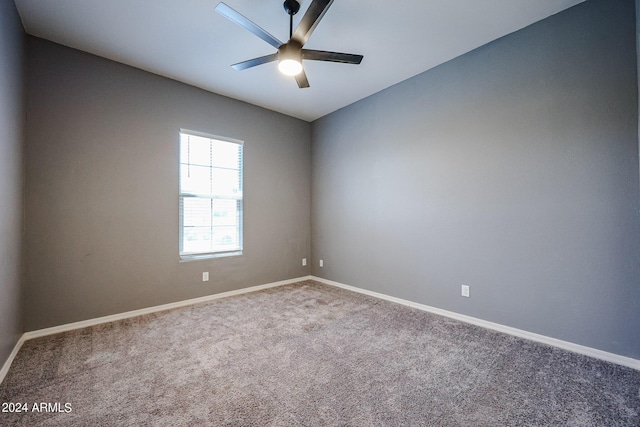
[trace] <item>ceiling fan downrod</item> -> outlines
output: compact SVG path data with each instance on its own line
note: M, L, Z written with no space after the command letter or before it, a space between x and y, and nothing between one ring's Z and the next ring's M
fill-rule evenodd
M298 1L294 0L285 0L283 4L284 9L286 13L290 16L290 33L289 37L291 38L293 34L293 16L298 12L300 8L300 4Z

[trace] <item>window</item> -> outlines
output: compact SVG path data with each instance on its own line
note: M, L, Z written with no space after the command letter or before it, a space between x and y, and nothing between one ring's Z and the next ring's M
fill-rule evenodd
M242 253L242 226L243 142L182 130L180 130L180 185L179 205L180 237L179 251L181 259L193 259L226 255L237 255Z

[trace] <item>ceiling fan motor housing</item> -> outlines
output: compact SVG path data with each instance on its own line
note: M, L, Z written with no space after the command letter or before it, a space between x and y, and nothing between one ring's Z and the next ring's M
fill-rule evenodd
M298 1L294 0L285 0L283 4L284 9L286 13L292 16L296 14L299 10L300 8L300 4Z
M300 63L302 62L302 45L294 40L290 40L289 42L282 45L278 50L278 59L281 61L289 59L294 60Z

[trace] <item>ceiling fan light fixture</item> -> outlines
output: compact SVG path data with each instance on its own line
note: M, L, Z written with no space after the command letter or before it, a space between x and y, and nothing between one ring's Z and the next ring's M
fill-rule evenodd
M294 76L303 71L302 62L302 57L301 46L293 42L289 42L281 46L278 51L278 58L279 62L278 67L282 73L288 76Z
M288 76L295 76L301 72L303 68L301 63L294 59L285 59L280 61L278 65L278 69L284 74Z

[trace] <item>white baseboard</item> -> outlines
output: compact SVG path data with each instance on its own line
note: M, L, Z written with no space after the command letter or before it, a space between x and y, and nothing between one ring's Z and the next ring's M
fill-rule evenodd
M28 332L24 334L26 340L87 327L120 320L191 305L215 300L276 287L295 283L306 280L310 280L312 276L306 276L251 287L225 292L200 297L136 310L126 312L57 326Z
M0 370L0 383L3 381L15 357L25 341L31 339L115 321L191 305L262 290L295 283L307 280L314 280L318 282L389 301L432 313L444 316L486 328L549 345L617 364L640 370L640 360L619 355L565 341L533 333L515 328L441 309L375 292L329 280L313 276L306 276L297 278L260 285L157 306L107 316L23 333L10 355Z
M488 321L457 313L410 301L363 289L318 277L312 276L311 280L359 293L400 304L435 314L444 316L489 329L552 346L598 359L628 367L636 370L640 370L640 360L635 359L600 350L566 341L561 340L530 332Z
M1 384L7 374L12 363L18 353L24 342L26 340L24 334L20 336L20 337L9 356L0 370L0 382Z

